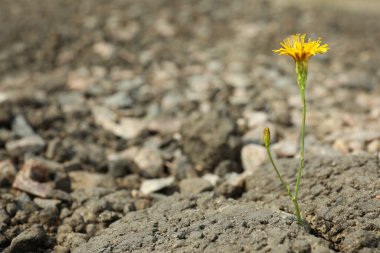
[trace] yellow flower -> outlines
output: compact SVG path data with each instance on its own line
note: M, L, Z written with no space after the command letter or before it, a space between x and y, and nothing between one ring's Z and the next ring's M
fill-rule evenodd
M321 54L326 53L329 49L328 45L326 44L321 45L321 38L315 41L313 41L309 38L306 43L305 40L306 34L300 35L301 34L291 35L291 38L286 38L281 44L282 48L273 51L281 55L286 55L290 56L297 62L305 62L312 56L318 53Z

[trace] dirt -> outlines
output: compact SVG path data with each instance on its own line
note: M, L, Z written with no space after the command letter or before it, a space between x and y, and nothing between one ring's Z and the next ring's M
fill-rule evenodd
M380 252L380 114L379 29L377 1L353 1L343 5L338 1L320 1L202 0L198 1L142 0L82 0L33 1L1 0L0 8L0 252L328 252ZM297 225L292 204L281 187L267 159L261 140L264 127L271 127L273 152L283 177L294 187L297 164L301 108L299 92L295 81L293 61L272 52L285 37L295 33L306 33L314 38L321 37L331 48L328 53L310 58L307 97L306 159L299 200L304 226Z
M226 199L211 192L206 194L190 195L178 194L161 201L151 208L129 214L113 224L99 235L90 239L88 243L78 248L73 252L376 252L380 236L379 215L380 202L375 197L380 193L378 180L373 180L379 177L379 158L365 156L363 157L313 158L306 162L302 184L301 208L306 223L305 228L298 225L290 202L279 185L274 174L268 172L269 166L246 179L246 191L239 200ZM286 180L293 179L297 160L289 160L281 162Z

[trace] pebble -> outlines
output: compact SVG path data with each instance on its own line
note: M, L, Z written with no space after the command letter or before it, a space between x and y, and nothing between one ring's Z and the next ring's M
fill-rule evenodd
M94 44L93 48L94 52L104 59L106 60L110 59L113 55L116 49L114 45L111 44L106 42L101 41Z
M62 110L65 114L84 114L88 112L88 109L86 101L83 95L78 92L73 91L75 92L67 92L59 95L58 98L58 102L61 106Z
M272 145L272 149L275 154L279 157L294 157L297 153L297 144L293 141L288 140L284 140L282 141L281 141Z
M10 160L5 160L0 162L0 187L7 187L11 186L13 182L16 175L16 170L14 166Z
M380 140L376 139L378 140L374 140L367 145L367 151L373 153L379 152L380 150Z
M265 148L261 145L252 144L248 144L243 147L241 153L241 158L244 170L244 171L249 172L253 172L259 169L263 165L270 162L269 161L269 160L267 152ZM274 155L273 153L272 156Z
M103 100L103 104L108 107L115 109L122 109L131 107L133 104L133 102L131 98L124 92L119 92L107 97Z
M162 172L163 166L163 159L159 150L155 148L149 147L143 147L138 150L138 151L136 155L133 160L139 168L140 172L141 175L145 177L151 178L155 178L160 176Z
M72 171L68 173L71 181L71 187L75 192L75 190L84 189L92 189L98 187L105 187L110 188L115 187L115 182L113 178L111 176L103 174L84 171Z
M216 168L215 167L214 173L220 177L224 177L227 174L233 172L241 172L242 170L241 166L236 162L232 160L225 160L221 162L220 162Z
M123 159L119 159L117 160L110 160L108 163L108 172L111 176L116 177L122 177L128 174L131 170L131 166L132 166L130 161Z
M148 194L153 193L173 185L175 181L174 177L169 177L165 178L153 179L148 180L144 180L141 185L140 190L143 194Z
M346 141L343 139L339 139L335 140L333 144L333 148L337 150L343 154L347 154L349 153L349 149L347 141Z
M21 155L27 153L33 153L37 152L41 150L45 147L46 144L44 140L38 135L31 135L33 136L29 136L16 140L12 140L7 142L6 144L6 148L9 153L13 155Z
M41 208L45 209L50 208L56 208L61 202L60 200L54 199L46 199L35 197L33 200L36 204L38 206Z
M12 131L16 136L21 137L26 137L31 136L35 134L32 128L28 123L24 117L25 116L19 115L17 115L14 120L12 124Z
M33 225L33 226L26 230L22 232L12 240L10 247L10 253L27 252L37 252L39 248L44 246L46 242L47 238L47 235L42 225Z
M120 118L112 111L104 107L96 106L92 108L92 112L95 118L95 122L106 130L111 132L115 135L122 138L127 140L135 138L146 128L146 124L142 119L128 117Z
M220 179L221 178L217 175L208 173L204 175L203 174L202 179L203 179L211 183L213 185L211 186L216 186L218 182Z
M179 184L180 192L183 193L191 193L196 194L201 193L207 191L211 191L213 188L213 186L209 181L202 178L192 177L194 178L189 178L182 180Z
M243 115L247 122L247 126L250 128L253 128L261 125L267 122L269 118L267 113L259 111L247 111L243 113Z
M52 197L61 197L65 198L67 197L59 193L59 191L63 191L70 192L70 180L66 173L61 171L57 171L54 167L48 166L51 164L37 159L28 159L23 165L21 169L18 173L13 183L12 187L29 193L43 198Z
M216 192L226 197L227 198L233 198L240 197L243 192L244 188L245 180L247 174L245 173L239 174L235 172L231 172L233 173L228 173L225 177L226 180L222 184L217 187Z

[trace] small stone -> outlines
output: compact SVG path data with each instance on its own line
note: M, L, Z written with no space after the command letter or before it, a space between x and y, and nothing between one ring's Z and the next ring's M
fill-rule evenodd
M98 173L94 173L83 171L73 171L68 173L71 180L71 186L73 190L86 189L90 189L98 187L102 187L111 188L116 186L114 178L108 175Z
M217 175L208 173L204 175L203 174L202 179L203 179L209 182L214 186L216 186L218 182L220 179L221 178Z
M141 183L140 191L144 194L149 194L163 189L173 185L174 181L174 177L166 177L168 178L152 179L148 180L144 180L142 184Z
M117 160L109 161L108 166L108 172L111 176L116 177L122 177L130 173L131 169L131 162L127 160L119 159Z
M247 87L250 83L248 76L242 73L227 72L224 78L227 83L236 88L238 88Z
M297 145L294 141L284 140L285 141L281 141L272 145L272 149L277 156L280 157L294 157L297 153Z
M108 107L116 109L122 109L130 107L133 105L133 102L131 98L124 92L118 92L104 99L103 104Z
M214 171L215 174L221 177L224 177L227 173L236 172L241 172L242 170L241 166L238 165L237 162L236 162L232 160L225 160L219 163L219 164Z
M146 123L140 119L127 117L123 118L119 118L114 112L105 107L96 106L92 108L92 112L95 118L95 122L106 130L111 132L115 135L124 139L128 140L136 137L146 128Z
M61 202L60 200L54 199L44 199L36 197L33 200L39 207L45 209L49 208L53 208L53 209L57 207Z
M253 144L248 144L243 147L241 153L241 158L244 170L245 171L249 172L253 172L259 169L264 164L269 162L268 154L264 146Z
M246 119L248 127L251 128L253 128L261 125L267 122L269 118L267 113L259 111L250 111L248 112L244 112L243 114L245 119Z
M23 115L17 115L13 122L12 126L12 130L15 135L19 137L26 137L31 136L35 134L32 128L27 122Z
M12 187L32 194L43 198L61 196L58 192L63 191L69 192L71 189L70 184L70 180L66 173L58 170L51 166L56 164L52 162L50 163L40 159L31 159L26 161L21 169L18 173L13 183Z
M135 157L134 156L134 161L139 168L140 172L141 175L145 177L152 178L159 177L162 172L163 164L163 160L161 156L161 154L159 150L155 148L146 147L142 147L144 148L139 149Z
M45 230L44 230L42 225L34 225L28 229L24 231L13 239L10 246L10 252L12 253L23 252L35 252L39 251L39 249L45 245L47 238L47 236Z
M0 162L0 187L10 187L12 184L16 175L16 170L11 161L9 160L5 160Z
M104 212L100 213L97 219L97 221L105 224L108 225L117 220L121 218L122 216L121 214L113 211L105 210Z
M171 134L178 133L181 127L182 123L179 119L170 117L161 117L153 120L148 124L148 130L158 132L165 134Z
M87 106L86 101L82 94L81 94L77 92L69 92L61 94L58 97L58 101L61 107L63 112L66 114L79 114L79 115L87 113L89 110Z
M349 149L348 145L346 141L342 139L338 139L334 141L333 148L337 150L343 154L347 154L349 153Z
M379 152L380 150L380 140L376 139L378 140L375 140L371 142L367 145L367 151L373 153Z
M188 178L181 181L179 185L180 191L182 193L191 193L196 194L207 191L211 191L213 189L213 185L208 181L204 179L200 178L194 177L192 178Z
M106 42L101 41L94 44L93 49L95 53L96 53L104 59L106 60L110 59L113 55L116 49L114 45L111 44Z
M217 193L222 195L227 198L237 198L241 196L244 190L244 186L245 182L246 174L240 174L233 172L234 173L230 173L225 176L226 181L217 187L216 191Z
M33 153L38 152L44 148L45 146L45 141L38 135L33 135L31 136L25 137L18 140L16 140L10 141L6 143L6 147L7 151L13 155L20 155L26 153Z

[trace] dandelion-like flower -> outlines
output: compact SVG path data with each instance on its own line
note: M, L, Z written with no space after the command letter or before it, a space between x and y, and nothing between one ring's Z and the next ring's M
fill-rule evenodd
M286 55L290 56L297 62L306 61L312 56L316 55L317 53L322 54L326 53L329 49L328 44L322 44L321 38L314 41L309 38L306 43L305 39L307 34L299 35L301 34L296 34L289 37L279 44L281 44L282 48L273 51L281 55Z
M305 138L306 110L306 102L305 93L308 71L308 66L307 62L310 57L319 54L325 54L329 49L328 44L323 44L320 38L314 41L309 38L306 43L305 38L307 34L300 35L299 33L284 40L281 44L282 48L273 51L281 55L287 55L293 58L295 62L295 67L297 78L297 82L300 89L302 104L302 120L301 129L300 152L300 161L298 169L295 191L294 194L290 191L289 185L284 181L272 157L270 149L270 133L269 128L264 128L263 137L264 144L273 167L284 189L292 202L293 202L299 225L303 224L303 223L298 202L298 195L300 188L300 181L304 162Z

